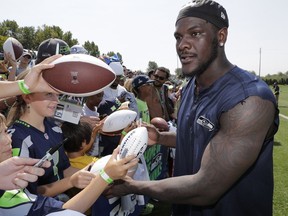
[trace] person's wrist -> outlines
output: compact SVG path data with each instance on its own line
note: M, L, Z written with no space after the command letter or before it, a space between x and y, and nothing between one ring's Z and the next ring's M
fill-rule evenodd
M111 184L112 184L114 180L103 170L105 169L101 169L99 173L100 176L106 183Z
M157 138L156 143L159 143L157 144L162 143L163 143L163 139L165 138L165 134L164 136L163 132L159 132Z
M24 81L25 80L19 80L18 82L18 86L22 93L25 94L30 94L31 93L29 89L29 86L26 85Z

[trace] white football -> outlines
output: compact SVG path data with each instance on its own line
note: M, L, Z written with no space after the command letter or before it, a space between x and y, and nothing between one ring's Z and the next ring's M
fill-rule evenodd
M67 209L63 210L65 209L61 210L57 212L47 214L47 216L85 216L85 215L79 212Z
M10 37L3 43L3 51L7 54L11 53L10 54L13 60L17 60L22 56L23 52L23 47L21 43L16 39L11 37Z
M99 173L101 169L103 169L109 160L111 156L111 154L109 155L107 155L97 160L93 165L90 171L92 173L97 174Z
M122 140L120 146L120 150L119 152L120 158L123 158L129 155L136 155L138 159L144 153L147 147L148 143L148 132L146 128L147 127L138 127L128 132Z
M112 113L105 119L102 129L103 132L113 132L117 131L122 130L125 128L135 120L137 116L137 114L135 111L129 110L118 110Z

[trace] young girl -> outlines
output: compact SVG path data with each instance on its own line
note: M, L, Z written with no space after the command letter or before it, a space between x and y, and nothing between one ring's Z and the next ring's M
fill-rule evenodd
M41 158L53 147L57 145L63 141L62 129L47 117L53 117L58 101L58 94L51 92L40 92L38 93L24 94L18 97L15 105L10 110L8 114L8 123L12 136L13 155L22 157ZM84 171L80 171L70 166L69 160L64 151L63 146L53 154L51 162L52 164L45 172L44 176L40 177L37 182L28 184L29 191L36 194L37 193L44 195L53 197L64 192L72 187L83 188L87 186L90 182L92 177L90 172ZM19 76L20 79L26 75L24 71Z
M0 170L1 174L0 183L0 189L12 189L22 187L22 188L27 186L28 182L35 181L39 175L42 175L44 170L42 168L32 167L38 160L30 158L23 158L16 157L3 161L5 162L0 163ZM51 57L46 59L40 64L32 68L27 75L24 80L12 81L0 81L0 99L7 97L18 95L22 93L23 89L19 88L21 83L28 87L30 92L46 92L48 91L55 92L43 79L41 74L42 70L55 66L51 63L62 55L55 55ZM11 101L9 97L9 103L7 99L0 100L0 109L5 110L9 108L14 104L15 100L13 97ZM49 162L45 162L45 166L49 166Z
M8 215L12 216L25 215L29 216L46 215L53 212L61 212L60 215L63 215L65 209L75 210L66 215L75 215L75 211L84 212L91 206L104 190L108 184L99 174L93 177L91 183L87 187L74 197L65 203L61 202L49 197L45 197L38 195L31 194L27 189L19 190L0 190L0 215ZM104 168L104 172L114 180L124 177L129 169L137 164L138 160L131 156L120 160L116 160L119 149L118 149L113 152L112 157ZM7 131L7 127L5 123L5 117L0 113L0 163L12 157L11 146L11 138Z

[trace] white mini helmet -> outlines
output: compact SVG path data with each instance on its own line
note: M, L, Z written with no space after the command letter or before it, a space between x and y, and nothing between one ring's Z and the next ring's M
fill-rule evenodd
M72 54L88 54L88 52L83 46L79 45L75 45L71 47L70 52Z

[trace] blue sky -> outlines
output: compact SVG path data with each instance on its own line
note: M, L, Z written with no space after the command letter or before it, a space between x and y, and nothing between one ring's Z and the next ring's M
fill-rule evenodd
M19 26L30 26L55 25L60 27L65 31L71 31L74 37L82 44L87 40L96 42L102 54L111 51L122 53L125 66L133 70L146 70L149 61L154 61L160 66L168 67L172 72L181 65L176 56L174 34L175 20L179 10L188 0L112 0L108 1L90 0L81 1L75 0L63 1L59 0L39 1L34 0L26 1L10 0L1 5L1 11L0 22L7 19L16 21ZM261 76L268 74L288 71L288 28L287 24L288 18L288 0L276 0L272 1L264 0L218 0L227 10L230 23L228 39L225 47L228 58L231 62L245 69L259 73L260 47L261 49Z

